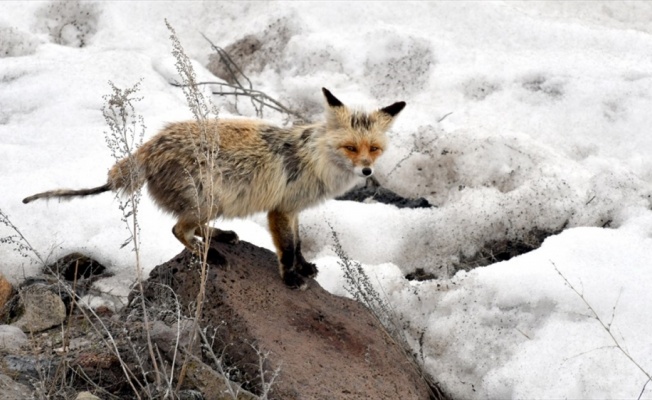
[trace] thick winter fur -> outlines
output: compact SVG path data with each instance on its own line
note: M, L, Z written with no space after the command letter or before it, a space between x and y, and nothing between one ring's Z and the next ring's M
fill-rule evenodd
M387 146L386 132L406 103L400 102L370 113L350 110L327 90L323 89L327 104L325 123L287 129L274 126L258 120L222 119L201 124L194 121L172 123L140 147L133 155L118 162L109 171L107 184L96 188L81 190L54 190L24 198L24 204L40 198L86 196L110 190L129 193L146 184L149 192L158 206L179 218L172 232L189 250L200 253L204 246L197 239L237 242L238 238L234 232L207 227L208 222L218 217L244 217L257 212L268 212L269 225L278 254L281 277L289 287L305 288L305 279L317 275L317 267L302 257L298 226L298 215L300 211L343 193L353 185L356 176L364 177L372 175L374 163ZM220 254L211 253L212 258L223 259Z

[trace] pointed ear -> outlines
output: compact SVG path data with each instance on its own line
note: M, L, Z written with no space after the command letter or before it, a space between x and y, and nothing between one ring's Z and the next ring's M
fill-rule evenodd
M328 89L322 87L322 91L326 99L329 106L332 107L343 107L344 105L341 101L336 98Z
M390 116L390 117L394 117L395 116L402 111L402 109L406 106L406 102L400 101L379 110L379 111L384 113Z

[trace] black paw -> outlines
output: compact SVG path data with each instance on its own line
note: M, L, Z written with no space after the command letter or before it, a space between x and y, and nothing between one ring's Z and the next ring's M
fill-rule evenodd
M227 260L225 256L217 250L214 248L209 248L208 250L207 257L207 261L212 264L219 265L227 265Z
M217 242L231 244L236 244L239 242L239 238L237 234L233 231L223 231L219 230L221 231L216 232L212 238L212 240L213 240Z
M312 263L310 263L304 260L300 260L299 263L296 268L299 275L306 278L313 278L317 275L318 271L318 269L316 265Z
M287 286L292 289L296 289L303 290L307 289L308 286L305 280L294 271L286 271L283 276L283 280L286 285Z

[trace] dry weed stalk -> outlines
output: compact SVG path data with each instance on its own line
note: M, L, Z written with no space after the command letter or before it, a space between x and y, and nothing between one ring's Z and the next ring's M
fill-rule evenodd
M631 356L627 350L623 347L614 334L612 326L616 311L617 303L613 306L612 311L611 320L607 323L600 317L594 308L585 297L563 274L557 267L555 263L551 261L554 268L558 275L562 278L565 283L582 301L591 313L590 317L597 321L608 335L614 345L609 347L618 349L626 358L644 374L647 378L638 397L639 400L644 393L647 385L652 379L651 374L642 367L640 363Z
M431 399L446 399L446 397L431 377L427 375L418 362L416 354L412 352L405 329L401 324L401 319L396 311L387 300L387 295L381 285L382 294L373 286L370 279L359 262L350 259L342 247L337 234L333 227L328 223L332 235L334 250L339 259L338 263L343 272L346 283L345 289L354 299L363 304L370 310L372 315L380 324L384 332L390 340L398 345L406 359L429 388ZM421 331L418 343L423 347L423 336L426 331Z

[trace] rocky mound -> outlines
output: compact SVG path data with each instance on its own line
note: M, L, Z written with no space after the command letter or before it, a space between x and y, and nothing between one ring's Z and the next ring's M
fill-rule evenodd
M267 397L278 399L429 399L429 388L403 352L366 308L357 302L330 294L312 280L307 291L289 290L278 276L276 256L272 252L242 241L236 245L214 243L211 245L225 255L228 265L209 265L204 303L199 325L212 333L212 352L221 356L232 370L232 375L244 378L241 382L246 389L256 394L264 390L264 384L277 374ZM200 285L200 268L189 253L185 251L174 259L157 267L151 272L146 296L149 302L162 299L160 287L170 286L177 295L183 309L192 309L196 303ZM264 363L260 364L261 354L267 354Z

